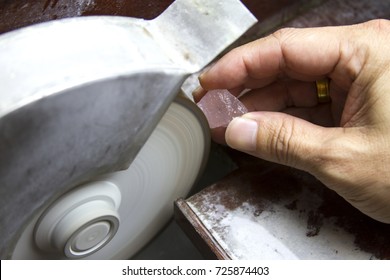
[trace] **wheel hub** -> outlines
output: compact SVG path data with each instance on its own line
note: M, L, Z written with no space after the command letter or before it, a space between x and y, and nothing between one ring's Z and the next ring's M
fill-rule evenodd
M99 181L82 186L71 192L65 195L60 199L42 215L36 226L34 233L35 242L39 249L43 251L63 254L68 258L78 258L85 257L97 251L103 247L115 236L120 224L120 219L117 211L119 207L121 199L121 193L117 186L111 182Z

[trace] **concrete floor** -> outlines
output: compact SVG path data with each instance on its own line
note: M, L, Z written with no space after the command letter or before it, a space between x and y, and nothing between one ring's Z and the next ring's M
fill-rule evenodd
M131 259L138 260L202 260L203 258L201 254L188 238L175 221L172 219L162 231L147 245L137 254ZM194 187L191 193L195 193L219 180L237 167L220 146L212 144L209 157L208 162L202 175L197 183Z

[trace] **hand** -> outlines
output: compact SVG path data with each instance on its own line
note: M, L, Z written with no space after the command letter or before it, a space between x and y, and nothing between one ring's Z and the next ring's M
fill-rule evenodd
M219 142L225 141L229 146L260 158L308 171L330 188L334 190L362 212L382 222L390 223L390 22L385 20L376 20L352 26L294 29L282 29L271 35L232 50L200 77L200 82L204 90L195 95L198 100L208 89L228 89L236 96L245 89L252 89L239 98L251 112L233 120L225 130L214 131L214 139ZM326 77L330 79L330 103L318 103L316 92L315 81Z

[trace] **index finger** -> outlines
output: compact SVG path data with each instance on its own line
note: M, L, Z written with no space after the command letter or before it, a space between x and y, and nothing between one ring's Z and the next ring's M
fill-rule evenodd
M200 76L200 82L203 88L207 90L220 88L231 89L240 87L249 88L262 87L271 83L277 79L286 76L304 81L312 81L328 75L333 71L340 62L343 57L340 50L342 35L349 27L322 27L320 28L310 28L300 29L290 28L282 29L267 37L252 42L232 50L223 57L209 70Z

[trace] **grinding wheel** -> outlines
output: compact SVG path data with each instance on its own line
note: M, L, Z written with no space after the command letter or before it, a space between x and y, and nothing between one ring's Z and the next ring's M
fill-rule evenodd
M79 258L88 259L123 259L133 255L153 237L170 218L172 214L172 203L176 197L186 196L204 166L209 147L209 135L207 123L203 115L190 99L179 96L171 105L129 168L125 170L96 177L89 182L74 188L41 211L28 225L19 239L13 253L12 258L17 259Z
M0 156L0 257L20 259L45 258L90 259L128 258L142 247L169 219L174 199L187 194L201 169L208 146L205 118L191 100L176 96L188 76L203 69L210 61L257 21L239 0L216 1L198 0L177 0L158 17L150 21L133 18L107 16L72 18L38 24L0 35Z

